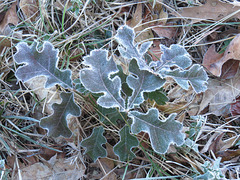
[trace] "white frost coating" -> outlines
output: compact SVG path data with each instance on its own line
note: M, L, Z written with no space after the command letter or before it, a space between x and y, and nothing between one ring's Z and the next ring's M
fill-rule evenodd
M170 145L170 144L174 143L178 145L179 146L183 144L185 135L181 132L182 128L182 124L174 120L177 114L175 113L171 114L165 121L161 121L159 118L159 113L157 109L153 108L151 108L146 114L135 111L130 111L129 115L133 120L133 124L132 122L131 129L132 133L137 134L142 131L148 133L150 137L151 144L154 151L162 154L166 153Z
M98 127L94 127L92 134L88 137L82 141L80 145L83 147L84 147L85 151L84 154L88 154L93 160L95 162L100 157L106 157L107 155L107 151L101 146L107 142L106 138L103 136L104 130L102 126Z
M57 64L58 66L58 49L54 49L53 45L49 42L47 42L47 41L43 43L43 47L41 51L38 51L37 47L39 43L35 41L31 46L28 46L28 44L24 42L21 42L16 45L17 51L13 58L16 63L18 64L22 64L24 65L17 68L15 75L19 81L20 79L22 82L26 82L34 77L43 76L47 77L47 81L45 85L46 88L48 88L58 84L64 87L65 88L72 88L72 84L71 77L72 72L69 70L62 70L58 69Z
M130 132L129 128L126 124L119 132L120 136L120 139L118 143L113 147L114 153L118 156L121 161L125 161L132 160L135 156L136 155L132 152L132 148L135 147L137 147L139 143L137 138L131 135ZM127 149L127 152L124 150Z
M121 110L119 111L124 111L125 109L124 99L121 96L121 79L117 76L116 76L112 79L111 80L110 75L118 72L117 66L116 65L112 58L108 59L107 56L108 52L105 50L95 50L91 51L90 55L85 57L83 63L85 65L89 66L89 68L85 68L81 70L80 71L80 80L86 89L93 93L103 93L103 95L98 98L97 103L101 106L105 108L112 108L117 107Z

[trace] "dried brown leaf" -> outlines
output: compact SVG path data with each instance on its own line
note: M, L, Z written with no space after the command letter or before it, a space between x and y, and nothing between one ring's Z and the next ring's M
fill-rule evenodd
M141 42L146 40L149 39L153 38L153 34L151 29L146 29L149 27L146 25L142 25L143 21L143 5L144 4L141 3L137 4L137 7L134 13L133 18L128 21L127 24L128 25L133 28L136 34L136 39L135 37L136 42Z
M38 15L38 1L34 0L21 0L19 4L19 6L25 17L25 19L30 19L31 21L35 21L35 20Z
M17 6L17 2L13 2L11 6L7 11L1 12L0 17L0 54L4 48L5 47L11 47L11 42L8 36L11 35L19 39L21 39L21 32L17 33L13 33L13 31L10 27L9 24L17 25L19 20L17 15L17 11L16 6Z
M84 176L85 168L83 164L80 164L76 165L68 160L66 159L56 159L56 156L53 156L49 162L43 163L40 162L21 169L21 173L22 179L33 179L37 176L37 179L45 179L46 177L49 179L80 179ZM20 179L20 176L19 178L17 174L14 179Z
M233 150L221 151L217 152L216 157L222 157L221 162L228 161L236 157L240 156L240 149L236 149L238 150Z
M160 48L160 41L156 40L153 41L153 46L150 47L149 51L148 51L151 56L154 62L155 61L159 61L160 57L161 59L162 52Z
M193 24L194 23L199 22L199 21L211 19L216 21L221 19L239 10L239 7L234 7L233 5L224 3L218 0L207 0L206 4L199 6L183 8L178 12L174 12L172 13L178 17L191 19ZM230 17L232 18L236 18L240 19L240 12L238 12L238 13Z
M214 44L212 45L211 45L205 54L203 58L203 62L202 65L206 68L213 74L216 75L214 74L219 74L221 70L218 67L217 69L215 64L220 61L224 54L220 54L215 51L215 44Z
M17 15L17 2L15 2L11 5L10 9L8 9L1 23L0 24L0 32L3 33L5 29L8 24L12 24L16 26L18 23L19 19Z
M155 107L161 112L163 112L169 114L174 113L178 113L185 109L186 109L187 105L187 102L185 101L180 101L178 102L168 102L164 105L159 105L155 104L154 107Z
M232 43L230 43L227 49L224 54L220 54L215 51L215 44L211 45L204 56L202 65L208 69L213 75L220 76L221 74L221 78L224 79L229 79L233 78L236 74L239 66L239 59L231 59L232 57L237 58L239 57L238 53L235 52L235 46L239 40L238 38Z
M160 37L164 37L170 39L172 39L176 34L176 28L172 27L168 27L160 26L158 27L153 27L152 30Z
M235 102L231 104L231 106L230 111L233 116L235 116L240 115L240 97L238 97Z
M236 74L239 68L239 65L240 61L238 60L231 59L229 60L223 64L222 68L221 79L229 79L233 78Z
M218 116L226 114L230 113L229 112L229 104L231 104L240 93L240 73L238 72L235 77L231 79L225 80L212 79L208 80L208 87L207 91L204 92L202 101L200 105L199 113L205 108L209 105L209 111L208 113L217 115Z
M107 175L106 174L111 171L114 168L115 164L114 166L114 161L110 159L106 158L99 158L99 162L98 160L99 165L101 168L101 169L106 176L102 179L105 180L117 180L117 175L113 172L112 172Z

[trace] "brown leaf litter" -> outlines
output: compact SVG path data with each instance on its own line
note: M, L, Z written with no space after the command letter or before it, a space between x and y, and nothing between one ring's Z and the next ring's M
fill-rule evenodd
M11 47L11 41L8 36L11 36L13 33L9 25L11 25L11 24L16 26L18 23L19 19L17 13L17 2L14 2L9 9L5 12L0 12L1 21L0 22L0 53L1 53L4 47Z
M212 79L211 78L208 82L208 88L203 94L203 98L199 108L199 113L203 110L208 106L209 108L208 114L214 114L218 116L225 115L230 113L228 105L234 102L235 98L240 94L240 73L238 72L235 76L234 78L226 80Z
M222 69L224 72L223 77L225 77L225 79L229 79L233 77L236 73L238 68L240 57L240 51L239 53L240 45L240 34L238 34L230 43L224 53L225 54L218 54L215 50L215 45L210 46L210 47L204 56L202 65L206 67L213 75L217 76L221 76L222 72ZM234 66L232 65L233 63L234 65ZM229 61L231 62L226 62Z
M38 18L38 8L39 10L38 4L38 0L21 0L19 4L19 6L21 10L23 13L25 19L29 21L29 20L33 22L33 20L34 22L37 16Z
M191 19L191 23L194 23L205 20L213 20L217 21L227 17L228 15L229 17L228 19L232 18L236 18L240 19L240 11L239 7L236 7L228 3L225 3L218 0L206 0L208 1L204 4L200 6L189 7L183 8L180 10L176 12L171 12L176 16L185 19Z

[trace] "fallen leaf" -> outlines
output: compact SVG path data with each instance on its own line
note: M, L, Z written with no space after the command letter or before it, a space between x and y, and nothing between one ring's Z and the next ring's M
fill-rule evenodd
M200 6L198 6L183 8L180 11L176 12L172 12L175 16L183 18L191 19L192 23L195 23L203 20L207 20L209 19L217 21L228 16L229 15L236 12L237 11L239 11L239 7L234 7L233 5L224 3L219 1L220 0L207 0L207 1L204 5ZM240 19L240 12L239 12L236 14L231 16L231 18L236 18Z
M55 103L61 104L60 92L57 92L56 88L55 86L47 89L45 88L44 87L47 80L44 76L40 76L33 78L25 83L29 89L31 89L38 97L38 98L40 101L44 99L43 103L42 104L44 108L43 109L42 113L52 114L53 110L52 109L52 105Z
M240 39L240 38L238 38L232 43L230 43L227 49L224 54L220 54L215 51L215 46L214 44L210 46L203 58L203 62L202 65L206 68L214 75L219 76L221 75L221 78L224 79L229 79L233 78L236 74L238 69L239 64L240 56L237 52L236 54L235 46Z
M29 19L28 20L30 19L31 21L35 21L35 20L38 15L38 1L34 0L21 0L19 4L19 6L24 15L25 19Z
M16 10L17 4L19 2L15 2L11 5L10 9L8 9L1 23L0 24L0 31L2 34L4 30L8 24L12 24L16 26L18 23L19 19L17 15L17 8Z
M161 4L157 2L153 9L153 11L151 15L152 19L148 21L154 20L152 21L156 21L157 19L157 22L148 25L153 26L152 29L159 37L164 37L170 39L172 39L176 33L176 28L172 27L163 27L166 25L168 19L168 13L165 12ZM167 25L171 25L169 24L167 24Z
M175 87L171 89L168 93L168 97L170 101L165 104L166 105L161 105L155 104L154 107L156 107L159 111L163 111L163 112L168 114L169 113L174 113L174 112L178 113L182 111L187 109L194 99L195 94L193 89L185 90L183 89L179 86L175 86Z
M0 11L0 24L2 22L5 16L6 12L7 11Z
M19 39L21 39L21 33L17 33L13 34L13 30L10 28L9 24L12 24L16 26L18 24L19 18L18 20L16 5L17 7L17 2L13 2L11 6L7 11L3 12L0 13L0 54L4 48L5 47L11 47L11 42L8 36L10 35L15 36Z
M216 157L221 157L221 159L222 157L221 162L228 161L236 157L240 156L240 149L236 149L238 150L233 150L221 151L217 152Z
M60 156L65 156L65 153L63 152L59 152L52 150L48 148L42 147L39 151L40 156L46 160L50 160L53 156L57 154L58 158ZM61 151L64 149L60 146L62 145L58 145L53 146L53 148Z
M229 79L233 78L236 74L239 68L239 65L240 61L238 60L231 59L229 60L223 64L222 68L221 79Z
M141 42L146 40L149 39L153 38L153 34L151 29L148 29L148 25L142 25L143 21L143 5L142 3L138 3L132 19L130 19L127 23L130 27L134 28L136 35L135 41L137 42Z
M107 156L110 158L115 159L117 160L118 158L118 156L114 153L113 146L108 143L106 143Z
M213 151L215 154L219 152L220 151L224 151L232 147L236 142L237 140L238 142L239 136L235 136L230 138L223 141L222 139L225 134L226 133L222 133L214 139L208 150L209 151Z
M18 157L14 156L8 156L6 160L7 165L12 169L16 166L16 164L17 162L20 168L24 168L25 167L24 163L22 163Z
M199 110L199 106L202 100L203 95L201 94L197 94L189 105L187 111L187 113L191 116L195 116L197 115Z
M187 102L185 101L181 101L177 102L166 102L166 104L165 105L161 105L155 104L154 107L155 107L161 112L163 112L169 114L174 113L178 113L187 108Z
M152 10L153 19L156 20L158 19L158 23L164 24L164 26L167 22L168 18L168 13L164 11L163 5L161 3L157 2L156 3L154 7L153 8L153 12Z
M209 148L214 140L215 139L220 135L218 134L220 133L216 132L214 133L213 133L204 145L204 146L201 150L200 152L202 153L206 153L209 149ZM206 126L205 127L206 129Z
M114 172L108 173L114 168L115 164L114 166L114 161L110 159L106 158L99 158L99 161L98 162L100 167L103 172L104 175L107 175L103 178L100 179L107 180L117 180L117 176Z
M170 39L172 39L176 34L176 28L172 27L165 27L160 25L159 27L153 27L152 30L160 37L164 37Z
M204 92L202 101L200 105L199 112L199 113L205 108L209 105L209 109L208 113L217 115L218 116L231 113L229 111L229 109L230 105L240 93L240 73L238 72L235 76L234 78L226 80L210 79L208 81L208 89Z
M224 54L223 53L221 54L217 53L215 49L215 44L214 44L210 46L205 54L203 58L203 61L202 65L206 68L213 74L219 74L219 69L216 69L215 62L216 64L219 60L220 61Z
M67 159L56 159L56 156L53 156L49 162L43 163L40 162L21 169L21 173L22 179L33 179L33 177L37 178L38 179L48 179L67 179L72 180L79 179L83 178L85 170L85 168L83 164L76 164L72 163ZM17 174L14 179L20 179Z
M235 99L237 100L235 102L231 104L230 111L233 117L234 116L240 115L240 97L239 97Z
M213 63L214 64L210 65L217 69L216 70L214 74L213 72L214 75L219 76L221 75L222 71L221 71L223 64L229 60L240 60L240 51L239 53L240 45L240 34L238 34L230 43L227 48L225 52L224 53L223 57L217 62Z
M160 41L158 40L154 40L153 42L153 46L151 46L148 52L151 56L153 61L159 61L161 57L162 53L163 54L160 48Z

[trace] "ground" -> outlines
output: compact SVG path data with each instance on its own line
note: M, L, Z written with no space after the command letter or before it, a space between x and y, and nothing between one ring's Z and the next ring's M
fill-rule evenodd
M239 116L240 112L239 97L240 92L239 65L240 55L239 51L240 39L239 33L240 5L238 1L198 0L194 1L172 0L127 1L115 0L66 0L44 0L40 1L24 0L0 0L0 81L1 85L0 96L0 179L84 179L88 180L95 179L218 179L239 179L240 163L240 140L239 136L240 126ZM207 90L199 93L191 86L187 89L183 89L173 78L167 77L164 86L158 91L163 94L157 99L148 99L134 110L146 113L151 107L158 110L160 119L166 119L173 113L177 113L175 120L184 126L180 131L186 141L180 147L172 143L165 154L156 153L151 145L149 135L145 132L131 135L137 138L140 144L132 149L135 157L128 161L122 161L114 152L114 147L119 140L119 132L122 127L130 122L131 118L116 111L112 114L101 109L96 100L100 95L82 92L79 82L79 72L86 67L83 62L93 49L103 49L108 50L108 56L113 58L114 62L121 66L125 75L129 75L129 64L121 55L119 51L119 44L115 38L119 28L125 25L132 27L136 35L134 41L139 45L152 40L152 44L147 53L156 62L160 61L163 51L159 45L169 47L174 44L178 44L188 52L193 63L203 67L208 76ZM45 88L46 79L41 75L25 82L19 79L16 72L19 67L16 52L20 42L24 42L31 46L34 42L38 42L38 52L44 51L42 46L45 41L50 42L58 54L57 67L61 70L71 70L75 89L67 88L60 85L56 85L50 88ZM81 115L68 117L68 126L74 135L68 137L53 137L38 123L41 118L47 117L53 113L53 104L61 104L60 93L74 92L74 101L81 109ZM92 134L94 128L103 125L106 142L102 147L107 150L107 157L99 157L95 162L80 143Z

